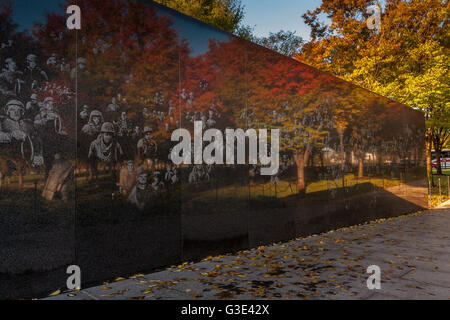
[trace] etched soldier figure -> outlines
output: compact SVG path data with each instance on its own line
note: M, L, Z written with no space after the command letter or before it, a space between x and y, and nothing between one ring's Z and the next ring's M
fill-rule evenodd
M202 123L202 127L204 131L207 127L207 118L203 111L200 114L200 119Z
M138 156L141 161L148 158L154 158L156 155L157 149L157 145L155 141L153 139L152 134L153 130L148 126L147 125L144 129L144 138L140 139L138 142L137 146L138 152Z
M48 67L56 67L57 65L57 58L55 53L54 53L47 59L46 63Z
M127 117L127 113L126 112L122 112L121 114L121 118L117 122L113 122L117 125L118 129L118 136L122 137L124 136L128 136L131 130L131 125L130 121Z
M189 97L186 104L187 108L187 109L191 109L193 108L194 100L194 94L195 93L191 92L189 93Z
M89 74L87 70L86 69L86 65L87 61L85 58L81 57L77 59L77 67L74 67L71 71L71 75L70 73L71 79L75 79L76 76L79 76L78 77L83 74Z
M22 90L22 86L24 82L22 79L23 77L23 73L19 71L15 62L13 58L6 58L5 61L5 65L0 74L0 93L11 98L16 97L20 94Z
M159 114L159 121L162 122L165 120L165 114L162 110Z
M189 180L188 178L189 183L196 183L200 182L203 178L204 177L204 173L203 166L201 165L194 165L193 169L189 176Z
M181 93L180 96L183 100L186 100L187 98L186 90L183 88Z
M135 139L139 139L141 135L141 131L139 126L135 126L135 127L132 134L132 138Z
M24 118L34 120L35 116L39 113L41 107L38 100L38 95L36 94L32 94L30 98L31 99L28 103L27 101Z
M198 113L199 112L195 111L191 119L191 122L194 122L198 120Z
M46 68L48 72L47 76L51 79L52 78L58 75L61 70L60 71L60 66L58 65L57 56L54 52L47 60L46 63Z
M90 146L88 158L94 160L104 162L102 163L114 164L118 162L123 153L120 145L115 139L115 132L113 124L108 122L106 122L102 125L100 134L97 139L92 142Z
M37 90L40 86L41 83L49 80L46 72L41 69L38 65L38 57L34 54L29 54L26 59L26 67L23 73L24 75L24 79L27 85L27 90Z
M150 114L148 112L148 108L143 108L142 115L143 115L143 119L146 120L150 117Z
M0 143L9 143L11 142L11 138L9 134L8 133L3 131L2 122L4 121L0 121ZM0 116L0 120L2 119Z
M162 190L163 189L165 185L164 184L160 179L159 177L160 173L159 171L155 171L153 175L153 180L150 186L153 190L154 192L158 192Z
M0 142L7 143L14 141L17 141L22 143L26 141L31 144L31 148L33 151L31 158L33 165L38 166L43 164L43 157L42 142L35 132L33 126L28 124L23 118L25 110L23 103L17 100L10 100L5 106L5 110L6 118L2 119L0 129ZM22 157L26 157L25 156L22 149Z
M150 200L150 194L148 188L148 172L144 171L142 168L138 168L137 173L137 182L130 194L128 198L129 202L133 204L141 210L143 210Z
M4 109L6 117L2 119L1 124L1 134L0 138L4 143L8 143L14 140L21 141L25 141L27 135L24 129L22 118L24 114L25 110L23 103L18 100L11 100L5 105Z
M214 119L214 114L210 109L209 113L209 117L207 121L206 120L206 124L207 128L214 128L216 125L216 121Z
M178 183L179 182L178 171L175 166L173 166L170 164L168 164L166 170L165 177L165 181L170 184L173 185Z
M113 96L112 101L107 107L107 111L110 112L118 112L120 109L120 107L116 102L115 96L114 98Z
M129 160L126 167L122 167L120 173L120 178L119 182L120 192L123 194L129 194L133 189L133 188L136 184L136 173L134 163L132 160Z
M80 119L85 120L89 118L90 117L89 110L89 106L85 105L84 105L81 112L80 113Z
M13 42L12 40L7 40L7 42L1 43L0 49L1 47L1 49L12 48Z
M173 112L174 109L173 102L171 99L169 102L169 107L168 116L171 116Z
M53 129L55 133L61 134L63 133L62 128L62 122L60 116L55 112L54 107L54 100L51 96L44 99L43 106L41 107L39 112L34 119L34 124L37 128L52 131Z
M58 68L62 73L66 73L70 72L71 68L70 70L70 64L66 63L65 58L61 58L61 62L58 66Z
M96 137L100 134L102 125L103 125L104 121L103 116L101 112L97 110L93 110L90 114L88 123L82 128L82 132L87 135L92 137Z

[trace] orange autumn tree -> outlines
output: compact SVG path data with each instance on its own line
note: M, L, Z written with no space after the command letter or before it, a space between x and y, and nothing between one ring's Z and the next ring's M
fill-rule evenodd
M331 121L331 106L327 100L328 86L327 76L305 65L296 62L286 57L274 53L256 46L250 46L247 53L248 57L247 71L248 77L247 83L248 91L249 107L254 110L256 124L258 128L279 128L281 132L280 151L290 154L295 160L297 167L297 183L299 194L305 193L307 184L305 173L305 169L314 149L320 149L329 133Z
M86 104L92 109L100 110L108 121L118 120L119 114L107 114L107 107L114 97L123 111L127 112L129 118L136 122L141 119L144 106L151 112L161 106L155 102L155 96L159 94L165 109L170 100L177 101L179 62L180 55L188 55L188 49L186 43L178 38L177 32L173 27L172 19L161 14L155 6L138 2L123 0L102 2L91 0L79 0L78 4L83 14L82 30L69 32L65 26L65 16L49 15L46 23L35 31L36 36L48 51L63 56L71 65L71 79L72 89L75 90L75 64L79 66L76 75L78 89L77 94L79 107ZM161 122L154 130L159 136L164 130Z

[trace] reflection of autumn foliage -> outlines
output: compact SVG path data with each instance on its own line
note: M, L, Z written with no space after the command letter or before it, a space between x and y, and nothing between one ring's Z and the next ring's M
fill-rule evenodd
M317 154L321 155L325 147L333 149L339 156L339 164L343 173L351 153L359 160L359 176L363 175L364 158L367 153L376 154L379 162L390 153L399 151L404 159L412 149L420 150L414 142L414 131L421 127L420 119L411 120L415 125L399 120L407 114L402 105L391 105L389 101L313 68L263 48L232 37L225 41L210 39L208 52L195 56L191 55L188 39L180 39L172 26L173 21L151 5L122 0L105 2L82 0L77 3L83 11L83 27L75 42L75 33L65 30L62 16L50 15L46 24L35 29L35 34L48 52L64 56L73 67L80 57L85 59L85 68L78 68L78 105L86 104L105 113L105 118L117 120L117 114L107 114L106 107L113 97L121 96L117 104L136 122L142 121L142 113L144 106L150 111L165 111L165 116L161 121L146 122L140 125L152 125L160 141L168 146L170 132L178 126L193 129L192 121L194 113L199 121L210 113L214 114L216 127L281 129L281 151L295 159L298 177L298 188L301 193L306 189L305 170ZM65 83L73 85L73 79L68 75ZM79 50L75 56L76 45Z

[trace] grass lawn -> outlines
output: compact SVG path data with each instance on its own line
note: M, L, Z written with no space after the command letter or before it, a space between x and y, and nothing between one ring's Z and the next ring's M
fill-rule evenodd
M444 202L450 199L449 194L450 169L447 169L447 175L440 176L434 175L433 174L434 187L432 187L431 194L431 198L432 206L436 206L443 202ZM439 191L439 181L440 179L441 190L441 194Z
M445 175L450 175L450 169L442 169L442 174ZM433 174L437 174L437 169L433 168Z

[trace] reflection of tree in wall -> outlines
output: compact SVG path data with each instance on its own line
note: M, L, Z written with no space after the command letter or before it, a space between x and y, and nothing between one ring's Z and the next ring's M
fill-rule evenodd
M136 124L149 125L150 123L141 123L143 107L147 107L150 112L160 106L154 103L156 94L160 94L164 102L162 108L166 108L170 99L176 100L178 81L178 65L179 53L186 55L188 51L184 43L179 45L176 31L171 27L172 23L170 18L160 15L153 6L123 0L103 2L88 0L77 1L83 13L83 28L78 32L77 57L85 60L85 68L79 69L77 74L78 90L78 103L80 107L86 104L93 110L100 110L104 115L106 121L118 120L120 113L107 113L107 107L114 97L121 111L127 112L127 116ZM52 15L36 34L46 49L64 55L75 65L75 39L64 34L63 39L72 39L67 43L59 43L54 35L64 31L63 16ZM163 131L162 126L153 129L157 133Z
M282 136L280 149L294 157L297 167L297 182L299 193L305 193L306 187L305 170L314 148L321 149L328 133L330 122L330 106L325 93L327 82L323 75L304 65L296 63L287 58L257 47L250 47L248 54L248 89L249 105L254 109L256 118L262 128L281 128Z

